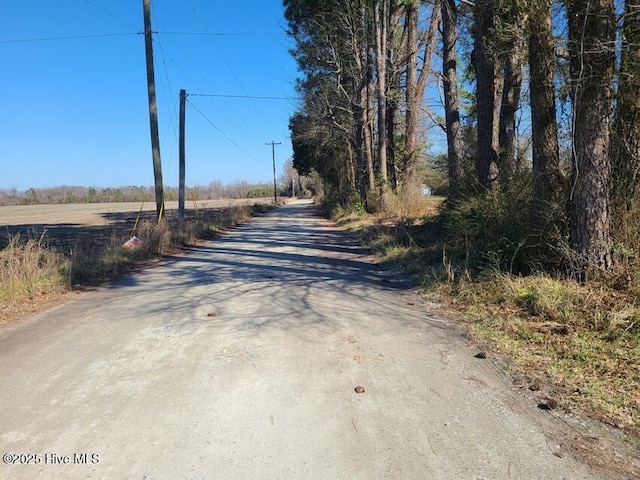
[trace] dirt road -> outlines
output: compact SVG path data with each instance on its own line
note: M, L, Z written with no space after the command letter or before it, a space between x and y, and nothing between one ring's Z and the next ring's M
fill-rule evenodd
M0 452L4 455L0 478L110 478L161 479L237 478L310 479L594 479L600 477L558 450L553 438L558 423L507 387L489 360L480 360L443 322L431 317L417 301L408 283L384 271L338 229L313 214L312 205L302 202L281 208L193 251L94 291L81 294L71 303L4 328L0 333Z

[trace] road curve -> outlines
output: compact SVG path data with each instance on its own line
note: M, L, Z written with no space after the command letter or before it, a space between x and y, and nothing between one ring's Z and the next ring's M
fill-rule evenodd
M197 248L89 293L85 292L69 303L3 328L0 332L0 451L3 455L0 478L267 479L599 479L588 467L558 452L552 433L557 427L552 418L510 390L489 360L479 360L443 321L432 318L416 300L409 284L385 271L339 229L316 215L312 204L299 202L280 208Z

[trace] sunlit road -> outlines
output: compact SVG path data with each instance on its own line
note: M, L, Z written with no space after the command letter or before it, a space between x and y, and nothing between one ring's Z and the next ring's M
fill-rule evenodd
M558 426L550 415L536 409L503 381L490 361L474 358L474 351L422 306L407 282L384 271L335 226L315 215L312 204L300 202L280 208L213 241L93 292L84 293L65 305L0 329L0 453L4 454L0 478L248 479L253 478L290 479L594 479L600 477L558 450L552 434Z

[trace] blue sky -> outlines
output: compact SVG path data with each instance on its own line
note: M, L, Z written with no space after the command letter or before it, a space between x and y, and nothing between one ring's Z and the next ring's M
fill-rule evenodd
M64 185L98 186L153 185L153 173L149 127L144 41L142 0L15 0L5 2L0 20L0 190L15 187L19 190ZM251 182L268 181L272 178L271 149L265 142L283 142L276 148L277 174L292 154L287 121L296 107L294 84L297 66L288 53L291 43L286 34L281 0L226 1L218 0L152 0L155 65L164 183L176 187L178 179L178 90L187 90L186 133L187 185L205 185L216 179L228 184L239 179ZM290 99L276 100L198 96L190 94L285 97ZM58 37L88 37L65 40Z

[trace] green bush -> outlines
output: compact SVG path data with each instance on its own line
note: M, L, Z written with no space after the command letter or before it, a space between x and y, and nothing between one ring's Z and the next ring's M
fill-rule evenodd
M521 272L530 272L536 260L533 251L533 238L531 230L531 184L524 179L505 189L498 188L480 195L467 197L459 201L453 206L447 205L443 213L447 246L449 250L457 255L459 259L465 258L466 267L473 269L481 268L489 264L502 270Z

